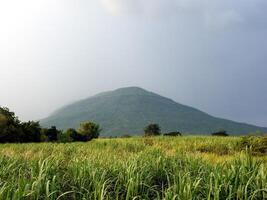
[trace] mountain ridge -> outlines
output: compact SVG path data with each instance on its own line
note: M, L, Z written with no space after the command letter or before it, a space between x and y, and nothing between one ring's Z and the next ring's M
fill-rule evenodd
M142 134L144 126L145 126L149 123L159 123L164 132L177 130L188 133L207 134L222 128L235 135L247 134L247 133L259 130L267 132L267 128L234 121L215 117L198 109L178 103L171 99L162 96L139 87L127 87L100 93L65 106L55 111L47 118L40 121L43 126L48 126L55 125L60 128L64 129L69 128L76 128L80 122L90 120L99 123L103 128L102 136L117 136L127 134L138 135Z

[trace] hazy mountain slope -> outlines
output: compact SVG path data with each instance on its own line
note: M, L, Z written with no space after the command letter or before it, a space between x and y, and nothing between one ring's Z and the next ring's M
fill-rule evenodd
M216 118L196 109L177 103L172 100L136 87L130 87L128 88L124 88L113 91L101 93L97 95L64 107L55 112L47 118L41 121L42 126L48 126L55 125L60 128L65 129L71 127L76 128L81 121L91 120L100 124L103 129L102 135L106 136L111 135L136 134L142 134L144 127L151 122L159 123L163 131L173 131L177 130L188 133L207 134L222 128L233 134L245 134L253 131L260 130L267 132L267 128L263 128L241 123L237 123L232 121Z

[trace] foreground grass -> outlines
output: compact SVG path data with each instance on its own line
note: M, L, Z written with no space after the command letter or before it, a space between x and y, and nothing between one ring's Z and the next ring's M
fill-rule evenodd
M99 139L88 143L54 144L8 144L0 145L0 199L121 199L164 199L168 200L177 199L187 200L194 199L267 199L267 157L253 157L239 150L236 145L240 138L193 137L171 138L160 138Z

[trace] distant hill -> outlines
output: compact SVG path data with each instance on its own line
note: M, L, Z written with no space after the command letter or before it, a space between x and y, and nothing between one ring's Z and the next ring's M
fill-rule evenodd
M54 125L61 129L76 128L80 122L90 120L99 123L103 129L101 136L118 136L127 134L136 135L143 133L143 128L150 123L158 123L164 132L174 131L178 130L184 133L199 134L209 134L220 129L226 129L230 134L237 135L246 134L258 130L267 132L267 128L264 128L214 117L194 108L180 104L172 100L137 87L127 87L108 92L101 93L92 97L85 99L59 109L46 119L41 120L41 124L46 127Z

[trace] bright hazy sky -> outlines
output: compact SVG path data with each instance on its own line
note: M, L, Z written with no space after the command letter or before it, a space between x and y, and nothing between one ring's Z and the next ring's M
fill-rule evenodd
M76 100L90 96L103 91L129 86L139 86L171 98L181 103L193 106L216 116L259 125L267 126L267 0L261 0L82 0L1 0L0 5L0 105L8 106L17 113L21 119L26 120L43 118L59 107Z

